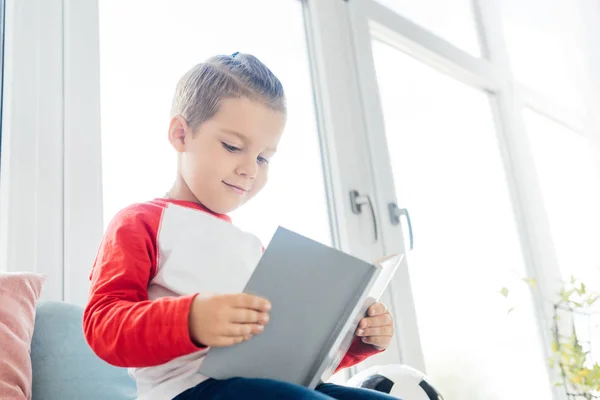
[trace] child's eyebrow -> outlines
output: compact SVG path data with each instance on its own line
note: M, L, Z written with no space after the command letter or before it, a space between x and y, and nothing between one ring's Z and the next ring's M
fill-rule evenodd
M241 140L245 142L249 142L250 141L248 137L236 131L229 129L226 128L222 128L221 131L233 135L237 137Z
M221 128L222 132L230 134L237 137L241 140L246 144L251 142L251 139L249 138L245 135L237 131L225 128ZM269 152L275 153L277 151L277 147L268 147L265 149Z

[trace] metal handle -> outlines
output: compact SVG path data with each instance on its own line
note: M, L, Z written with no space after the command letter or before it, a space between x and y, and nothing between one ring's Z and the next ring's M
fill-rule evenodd
M377 221L372 201L369 195L362 195L356 190L351 190L350 193L351 208L353 213L357 215L362 214L362 205L368 204L370 208L371 212L374 229L374 240L377 241L378 239L378 230Z
M405 208L401 209L397 207L396 203L389 203L388 208L391 222L394 226L400 224L400 217L404 215L406 217L409 230L410 250L413 250L414 246L414 242L413 231L409 211Z

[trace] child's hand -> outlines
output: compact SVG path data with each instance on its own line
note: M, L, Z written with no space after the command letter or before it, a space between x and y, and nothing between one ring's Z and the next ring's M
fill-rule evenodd
M357 336L361 337L363 342L374 346L380 350L384 350L388 348L393 337L394 329L393 318L382 303L376 303L368 308L368 317L363 318L359 324L356 333Z
M249 339L254 335L262 332L269 319L270 302L262 298L246 294L236 294L234 295L220 295L207 298L195 297L191 307L189 317L189 328L191 337L197 344L210 347L221 347L233 345Z

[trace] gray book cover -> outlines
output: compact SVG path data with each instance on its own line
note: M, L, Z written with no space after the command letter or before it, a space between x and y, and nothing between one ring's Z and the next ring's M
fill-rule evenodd
M315 388L323 374L335 367L330 364L338 361L339 348L348 347L359 319L363 316L369 304L364 304L369 296L369 291L376 283L381 267L368 263L281 227L276 232L246 286L243 292L267 298L272 304L271 318L263 333L237 345L210 349L200 368L201 374L217 379L225 379L236 377L273 379ZM390 276L383 285L387 286Z

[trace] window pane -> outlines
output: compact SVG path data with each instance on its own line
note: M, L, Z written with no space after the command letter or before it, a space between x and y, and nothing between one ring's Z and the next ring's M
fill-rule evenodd
M389 8L393 11L407 18L420 25L465 51L477 56L481 56L478 34L471 0L421 0L417 1L413 0L375 0L379 3Z
M600 255L598 251L600 240L600 176L592 155L591 146L587 138L531 110L525 110L524 115L528 134L534 155L534 159L543 192L544 202L550 221L552 233L563 278L568 280L572 274L600 290Z
M314 107L304 30L302 3L294 0L264 0L258 1L230 0L207 3L193 0L161 1L135 0L120 1L104 0L99 2L100 16L102 136L103 144L103 183L105 224L121 208L133 202L146 200L163 195L170 187L175 177L176 157L167 139L171 101L177 81L182 74L194 65L215 54L230 54L236 51L254 54L269 66L281 80L287 93L289 112L287 130L280 144L280 148L271 165L271 177L266 189L245 207L232 215L237 225L254 233L266 244L279 223L326 244L330 244L330 232Z
M509 314L507 301L497 291L526 275L489 101L486 94L465 85L380 42L374 42L374 56L383 108L388 145L400 207L410 209L415 234L415 247L408 260L418 322L427 371L446 398L466 400L523 400L552 398L531 297L526 285L516 287L512 295L519 306Z
M516 78L523 83L544 94L553 97L556 102L563 102L567 107L584 108L581 80L584 57L577 34L580 23L576 15L576 1L568 0L503 0L502 5L502 16L505 36L511 64Z

